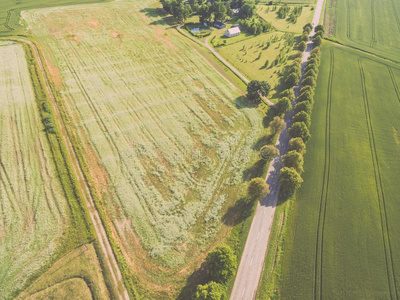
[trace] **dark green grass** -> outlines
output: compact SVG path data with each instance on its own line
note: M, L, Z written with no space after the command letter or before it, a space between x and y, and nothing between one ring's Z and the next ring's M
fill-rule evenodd
M0 36L16 35L24 33L24 27L20 23L20 12L23 10L38 8L67 5L88 3L103 2L108 0L81 0L83 1L75 0L0 0Z
M336 20L326 20L325 24L335 25L334 35L339 41L367 51L399 61L400 61L400 2L396 0L335 0L336 13L329 14L328 18Z
M305 163L304 184L297 194L289 220L281 277L280 299L381 299L394 298L399 291L400 263L399 218L395 218L400 210L398 198L400 187L397 181L400 175L400 149L395 136L396 129L400 127L400 103L391 78L398 84L400 80L400 70L391 65L392 77L386 62L349 50L331 45L324 45L312 119L311 139L308 145ZM364 73L361 77L360 65Z

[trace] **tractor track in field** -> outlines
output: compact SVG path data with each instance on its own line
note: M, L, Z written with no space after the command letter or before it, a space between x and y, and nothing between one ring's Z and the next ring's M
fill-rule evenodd
M396 81L393 73L393 69L389 66L387 66L391 79L393 86L395 90L396 96L397 94L397 98L398 100L400 105L400 91Z
M378 157L370 112L367 90L365 80L365 75L361 57L358 61L359 65L363 95L364 109L369 137L369 141L374 172L374 177L376 185L380 214L382 233L383 243L385 255L388 284L391 299L399 299L397 290L396 279L394 268L391 246L389 228L386 209L385 196L381 176Z
M347 38L351 41L353 41L351 37L351 33L350 28L351 30L351 25L350 20L351 22L350 13L350 7L349 0L346 0L346 8L347 24L347 30L346 35L347 33Z
M400 32L400 21L397 11L394 0L391 0L392 7L393 11L393 15L394 14L398 29Z
M371 0L371 28L372 32L371 45L370 43L371 48L374 48L374 45L377 43L376 38L376 33L375 16L375 9L374 0Z
M334 63L334 54L331 48L330 55L330 69L328 83L328 95L326 111L325 142L324 150L325 152L324 165L323 182L321 191L319 215L317 229L314 271L314 299L322 299L322 282L323 260L323 252L324 234L327 205L329 183L330 171L330 153L331 131L331 116L332 90Z

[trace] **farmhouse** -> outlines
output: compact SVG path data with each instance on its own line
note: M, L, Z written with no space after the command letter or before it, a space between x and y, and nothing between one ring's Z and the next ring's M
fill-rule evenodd
M213 25L215 25L213 26L219 29L225 28L226 26L226 24L222 22L216 21L215 21Z
M239 27L233 27L225 31L224 35L227 37L232 37L240 35L241 31Z

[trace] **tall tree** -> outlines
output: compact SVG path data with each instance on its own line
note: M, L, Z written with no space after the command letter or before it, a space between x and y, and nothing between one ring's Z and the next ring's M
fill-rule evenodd
M302 139L300 138L291 138L289 142L289 151L296 151L303 155L306 153L306 147Z
M226 283L231 277L235 271L237 266L237 261L233 251L228 245L221 245L216 247L213 251L209 253L206 259L206 266L208 273L212 280L218 283Z
M294 168L300 175L303 171L303 167L304 163L303 157L299 152L295 151L290 151L283 155L282 157L283 163L285 167Z
M261 101L261 97L263 97L267 96L270 90L270 85L265 81L251 80L247 86L247 96L249 100L258 103Z
M269 185L266 183L264 178L253 178L250 182L248 188L248 195L250 199L250 200L255 201L260 200L266 196L269 192Z
M280 183L281 189L286 195L290 195L294 193L294 191L300 187L303 180L297 171L293 168L283 167L280 171Z
M279 155L279 150L273 145L264 145L260 150L260 158L268 162L272 160L274 158Z
M291 138L295 138L298 137L302 138L303 142L305 143L309 140L311 136L307 127L305 123L303 122L295 122L289 129L289 133Z
M199 285L197 286L194 299L197 300L226 300L226 294L224 289L223 286L213 281L203 285Z

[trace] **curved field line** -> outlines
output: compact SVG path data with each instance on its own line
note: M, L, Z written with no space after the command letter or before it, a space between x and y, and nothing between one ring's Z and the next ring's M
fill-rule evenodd
M363 95L364 107L369 138L369 142L371 151L371 155L374 171L374 177L376 185L380 213L383 243L385 254L388 284L391 299L398 299L398 295L396 283L396 278L394 268L391 246L389 229L386 209L385 196L383 188L375 140L371 118L368 98L365 80L365 76L361 57L358 61L359 65Z
M314 291L314 299L322 299L322 279L323 257L323 251L324 233L326 212L328 193L330 170L330 149L331 117L331 107L333 74L334 62L334 57L333 48L330 51L330 69L328 83L328 93L326 112L325 139L325 154L324 167L323 182L321 191L319 215L317 230L316 246L315 250Z
M7 10L7 15L5 22L0 25L2 25L9 30L9 31L0 31L0 33L7 33L10 31L12 31L16 30L15 29L9 26L9 23L11 16L13 10L12 9L8 11Z
M397 98L398 100L400 105L400 91L394 76L392 68L389 66L387 66L391 79L393 86L395 90L396 96L397 94Z

